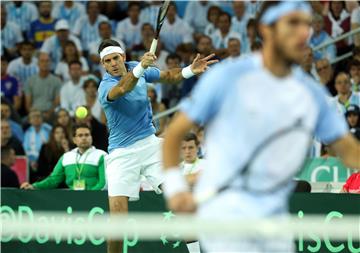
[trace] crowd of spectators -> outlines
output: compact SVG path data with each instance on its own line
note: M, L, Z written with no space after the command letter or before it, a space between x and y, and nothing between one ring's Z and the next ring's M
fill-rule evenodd
M10 1L1 3L1 138L2 156L10 156L14 151L16 156L26 155L29 163L30 179L31 183L49 175L60 157L74 147L72 139L73 125L81 123L90 126L94 147L106 151L107 147L107 137L106 118L97 98L97 87L104 72L97 49L101 40L110 38L118 41L126 52L126 60L138 60L150 47L154 34L154 27L161 1L130 2L126 1L101 2L93 1ZM255 18L262 1L172 1L161 32L157 49L157 66L161 69L187 66L199 52L202 57L214 52L220 61L230 61L261 49L261 39L257 35ZM304 61L301 67L329 91L329 102L346 118L353 133L360 139L360 33L351 36L319 49L320 45L360 27L360 8L358 2L330 1L311 1L314 13L309 46L304 52ZM149 101L155 114L174 106L196 86L197 77L195 76L175 85L149 84ZM74 114L77 107L85 104L90 113L85 119L76 118ZM159 136L165 131L168 118L153 121ZM338 57L351 52L351 57L339 61ZM11 166L12 158L5 161L4 166ZM199 152L204 152L200 143Z

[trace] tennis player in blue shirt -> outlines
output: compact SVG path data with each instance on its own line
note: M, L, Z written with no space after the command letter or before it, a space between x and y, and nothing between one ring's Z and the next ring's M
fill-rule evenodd
M163 147L164 165L165 169L163 189L169 207L174 210L186 212L196 210L200 217L209 219L234 218L260 218L287 215L288 197L294 188L292 177L297 173L306 157L307 151L313 135L331 147L348 167L360 170L360 145L349 132L344 119L332 108L327 104L325 89L296 66L301 62L310 32L312 11L309 3L297 1L269 1L264 2L257 18L258 31L263 40L263 48L261 52L252 54L248 57L229 62L220 63L202 76L189 99L182 102L180 112L167 129ZM200 242L207 252L294 252L292 238L275 235L270 239L259 236L227 236L222 233L216 236L200 235ZM193 196L179 168L179 155L182 138L195 124L205 125L205 139L207 154L207 163L200 176Z
M99 47L101 62L107 72L104 76L98 89L100 102L105 112L110 133L109 138L108 156L106 162L106 174L108 186L110 213L128 212L128 200L135 200L139 199L140 184L141 176L145 177L155 190L160 194L159 186L162 182L161 169L161 140L154 135L156 131L152 122L152 115L151 106L147 94L147 83L157 82L164 83L177 83L184 79L204 72L209 65L218 61L212 60L213 54L203 58L198 55L194 60L191 65L183 69L179 68L162 71L152 66L156 60L156 56L149 52L143 55L141 62L126 62L125 53L117 41L109 39L102 42ZM112 241L108 245L108 252L120 252L120 243Z

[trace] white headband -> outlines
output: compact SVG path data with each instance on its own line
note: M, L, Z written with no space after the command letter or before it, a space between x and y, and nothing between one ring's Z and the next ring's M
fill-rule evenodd
M124 52L122 48L118 46L109 46L105 48L100 52L100 56L101 60L106 56L113 53L117 53L124 54Z

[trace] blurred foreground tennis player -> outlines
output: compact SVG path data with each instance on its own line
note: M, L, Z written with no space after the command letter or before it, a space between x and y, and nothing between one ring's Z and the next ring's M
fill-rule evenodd
M258 31L263 40L263 50L246 58L219 64L203 75L190 98L183 102L179 113L167 130L163 148L163 159L165 170L164 192L169 207L176 211L192 211L196 209L199 216L209 218L252 218L287 214L288 198L294 186L291 179L296 174L305 158L313 134L324 143L329 144L348 167L360 169L360 145L349 133L344 120L326 103L326 91L296 65L300 63L310 30L311 22L311 9L308 3L296 1L280 2L264 2L258 16ZM207 164L199 178L194 195L191 194L182 173L178 168L180 147L183 136L192 128L194 124L205 125L206 132ZM293 242L291 238L278 238L275 234L273 240L259 237L227 237L221 234L217 236L200 236L200 242L207 252L293 252Z
M159 185L163 182L161 175L161 140L155 136L155 129L152 122L152 115L151 106L147 94L147 83L157 82L166 83L176 83L184 79L204 72L210 64L217 62L217 60L210 60L214 55L202 58L198 55L190 66L183 69L179 68L163 71L152 66L157 58L153 53L145 53L140 62L125 62L125 53L117 41L109 39L102 42L99 46L99 52L102 64L107 71L102 80L99 87L99 100L105 112L110 133L108 150L109 154L106 159L106 175L108 186L110 213L126 213L128 209L128 200L138 200L139 196L141 175L143 175L156 191L160 193ZM111 240L108 244L108 253L120 253L121 244Z

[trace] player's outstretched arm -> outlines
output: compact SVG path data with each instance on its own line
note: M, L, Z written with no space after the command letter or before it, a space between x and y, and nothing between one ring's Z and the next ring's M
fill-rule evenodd
M134 89L138 80L149 66L154 64L156 57L155 55L149 52L145 53L141 60L141 61L132 71L125 74L121 79L118 84L111 89L108 94L108 99L111 100L115 100L120 97L124 95Z
M340 158L347 167L358 170L360 171L360 142L355 139L353 135L349 133L343 137L337 140L333 143L330 146Z
M219 61L215 59L214 60L210 60L215 56L215 54L211 54L205 57L201 58L200 59L200 54L197 54L196 58L194 60L191 65L183 69L179 68L172 69L163 71L160 72L160 77L159 82L167 84L175 84L183 80L202 73L206 71L209 67L210 65L215 63Z

